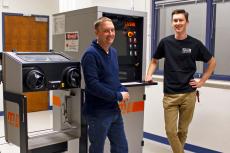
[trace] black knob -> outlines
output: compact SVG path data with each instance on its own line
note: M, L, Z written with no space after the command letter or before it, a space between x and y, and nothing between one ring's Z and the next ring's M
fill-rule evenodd
M74 87L72 88L80 87L80 83L81 77L79 70L75 67L70 67L69 69L68 67L65 73L65 81L69 87Z
M29 71L26 77L26 85L29 89L34 90L38 90L44 87L45 83L45 79L44 75L41 71L37 70L32 70L30 71Z

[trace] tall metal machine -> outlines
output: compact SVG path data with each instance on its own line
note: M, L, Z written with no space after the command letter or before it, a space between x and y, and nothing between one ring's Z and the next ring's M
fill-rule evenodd
M147 22L147 13L138 11L119 9L95 6L95 7L86 8L62 13L54 14L53 17L53 49L63 51L70 56L78 60L80 60L85 50L90 44L95 37L93 23L99 18L103 16L111 18L115 26L116 34L114 42L112 46L116 48L118 51L119 68L120 70L119 74L121 82L127 87L131 98L127 103L120 103L120 108L122 112L124 121L126 135L128 140L129 150L130 153L141 153L143 144L143 129L145 94L145 85L156 85L156 83L149 83L143 82L146 71L146 62L145 58L146 52L146 42L147 36L146 32ZM105 153L109 152L109 143L107 143L105 147ZM81 88L84 89L84 82L82 82ZM83 132L82 137L87 136Z

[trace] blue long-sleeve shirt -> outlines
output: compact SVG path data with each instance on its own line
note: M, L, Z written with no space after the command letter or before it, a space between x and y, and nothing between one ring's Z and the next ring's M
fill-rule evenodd
M85 112L88 114L92 114L97 113L101 111L105 112L106 111L111 112L116 111L120 111L117 102L122 100L122 96L120 92L123 91L128 91L125 87L121 85L119 78L119 69L117 57L117 52L114 48L110 47L108 54L97 44L96 40L94 40L89 48L87 48L81 60L82 67L86 86L85 89Z

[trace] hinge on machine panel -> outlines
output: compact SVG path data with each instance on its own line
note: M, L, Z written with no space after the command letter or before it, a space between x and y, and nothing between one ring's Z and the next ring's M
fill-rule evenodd
M143 100L146 100L146 94L143 94Z
M143 148L144 144L144 140L141 141L141 145Z

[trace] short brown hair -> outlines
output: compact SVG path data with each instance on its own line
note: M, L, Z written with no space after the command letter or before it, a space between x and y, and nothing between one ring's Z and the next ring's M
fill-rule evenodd
M177 9L173 11L171 17L173 20L173 15L176 14L184 14L185 18L188 23L189 19L188 21L189 13L187 12L183 9Z
M97 30L100 24L106 21L108 21L112 22L112 20L110 18L106 17L101 17L94 22L94 26L95 30Z

